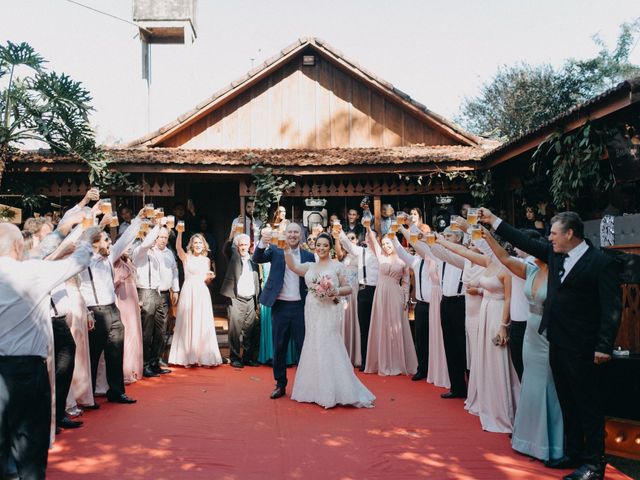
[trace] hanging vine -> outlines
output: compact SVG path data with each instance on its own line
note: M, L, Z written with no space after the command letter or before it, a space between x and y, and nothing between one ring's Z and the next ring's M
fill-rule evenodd
M610 190L615 184L615 179L609 160L602 160L605 155L607 139L611 137L612 132L607 129L594 127L590 122L570 133L554 132L543 142L539 145L532 157L533 161L532 168L533 173L537 175L544 175L550 179L550 194L555 205L560 208L570 209L574 206L577 199L582 195Z
M252 176L255 187L255 210L254 215L264 222L268 222L268 215L269 209L273 204L278 204L283 194L295 186L295 182L274 175L272 169L265 167L258 163L252 165Z

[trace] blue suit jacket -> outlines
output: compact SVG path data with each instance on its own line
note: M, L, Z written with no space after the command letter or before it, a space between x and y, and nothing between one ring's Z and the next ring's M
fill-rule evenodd
M253 256L254 263L271 263L269 275L260 296L260 303L269 307L273 306L283 287L284 281L284 275L286 266L283 249L272 246L265 249L256 247ZM315 262L315 258L313 254L300 248L300 263ZM306 284L303 277L300 277L300 295L302 300L305 300L307 292Z

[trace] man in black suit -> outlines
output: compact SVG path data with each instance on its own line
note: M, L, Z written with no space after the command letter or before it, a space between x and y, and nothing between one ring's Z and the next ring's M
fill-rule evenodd
M563 478L567 480L592 480L604 478L604 414L602 409L600 377L603 373L600 365L610 360L621 314L621 295L618 279L618 271L614 260L584 241L584 225L576 212L562 212L551 219L550 243L532 239L495 216L483 207L480 211L480 220L493 226L497 234L517 247L547 263L549 268L547 299L544 306L540 334L546 329L550 345L550 362L562 410L566 437L565 458L545 463L549 468L579 468Z
M257 297L259 293L259 278L257 265L253 262L249 254L251 242L249 236L245 234L235 235L233 242L236 247L232 254L221 289L220 293L230 299L231 303L228 308L229 328L229 340L231 365L236 368L241 368L245 365L258 366L253 357L254 335L256 315Z

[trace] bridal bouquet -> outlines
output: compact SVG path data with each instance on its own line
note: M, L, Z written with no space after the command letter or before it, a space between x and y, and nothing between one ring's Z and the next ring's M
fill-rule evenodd
M323 275L315 279L314 279L309 287L309 291L314 294L317 298L322 299L331 298L330 294L335 292L335 290L333 282L329 275ZM336 297L331 297L334 303L339 303L339 299Z

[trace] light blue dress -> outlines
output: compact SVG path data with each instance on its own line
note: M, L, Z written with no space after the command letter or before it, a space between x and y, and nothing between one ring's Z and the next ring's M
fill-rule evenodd
M271 311L271 307L260 304L260 339L258 361L263 364L271 364L273 357L272 326ZM297 364L298 360L296 353L296 349L292 337L290 340L286 357L286 365L292 365ZM262 269L263 281L262 286L263 288L268 277L270 266L269 262L261 265Z
M563 419L549 361L549 344L545 333L541 335L538 331L541 322L543 307L547 294L547 282L542 282L534 296L532 291L534 280L539 271L538 266L527 264L527 276L524 288L525 295L529 301L529 313L523 344L523 357L524 369L519 400L512 437L512 446L514 450L541 460L557 459L563 457Z

